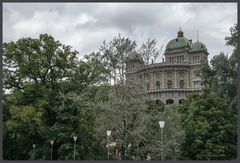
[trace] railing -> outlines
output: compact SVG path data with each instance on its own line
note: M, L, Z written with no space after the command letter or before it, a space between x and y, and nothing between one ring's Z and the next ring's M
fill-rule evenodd
M145 68L158 66L171 65L188 65L191 63L187 62L161 62L163 63L158 63L147 65L143 68Z
M147 90L147 93L156 92L169 92L176 91L174 92L179 91L199 91L203 88L170 88L172 89L167 88L164 88L160 89L153 89Z

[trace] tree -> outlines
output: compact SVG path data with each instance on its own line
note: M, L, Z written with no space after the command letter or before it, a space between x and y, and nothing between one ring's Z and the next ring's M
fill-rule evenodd
M204 82L207 87L215 92L220 96L228 99L230 102L233 108L235 108L237 103L237 66L238 68L237 59L237 44L238 28L237 23L234 27L231 27L230 31L231 33L231 37L226 37L226 45L233 46L234 48L232 55L228 56L221 52L219 55L214 56L212 60L210 62L210 66L205 66L203 69L203 76Z
M144 125L145 119L144 114L145 110L144 103L140 94L141 89L141 85L137 85L138 87L132 85L132 84L128 83L127 85L118 85L112 86L108 92L109 100L103 106L103 110L99 112L96 122L96 131L99 137L99 141L103 143L103 145L106 144L106 131L111 129L112 133L112 137L111 141L117 142L118 146L117 147L118 151L120 151L121 155L121 159L125 160L130 158L128 154L129 150L128 146L137 146L138 144L137 142L139 139L137 135L142 133L136 131L141 129Z
M185 137L182 146L182 150L181 159L199 160L200 159L215 159L219 160L226 159L236 159L237 145L236 141L237 139L237 118L235 114L233 109L229 106L227 101L214 93L208 90L204 90L203 94L194 94L188 97L184 103L180 108L182 119L182 125L184 129L185 133Z
M106 140L106 131L111 129L112 133L110 141L112 142L116 142L116 146L111 148L111 153L116 153L120 154L120 159L119 156L112 155L110 159L118 159L127 160L136 159L145 160L149 152L152 158L153 159L160 159L160 139L160 130L158 122L160 120L166 120L167 126L164 136L165 142L164 140L165 158L168 159L177 159L179 156L179 146L181 142L181 138L183 137L183 132L181 132L180 117L175 108L169 108L165 111L162 104L154 101L145 101L144 97L142 96L143 86L141 82L135 82L129 81L124 85L112 86L109 92L109 99L106 104L102 106L103 110L98 115L96 121L96 132L98 136L98 140L105 146L107 144Z
M74 94L76 98L81 97L87 98L86 103L94 101L95 94L97 86L104 82L104 76L105 70L97 60L79 61L77 57L78 52L71 49L71 47L62 44L51 36L45 34L41 34L38 39L24 38L17 41L3 44L3 54L4 88L9 93L4 96L4 148L4 158L9 159L31 159L33 143L37 144L36 151L36 159L49 159L50 140L55 139L54 148L54 159L72 159L70 155L62 156L63 152L69 152L71 148L72 135L76 132L85 134L84 136L89 137L77 150L80 154L80 158L90 158L92 149L96 148L100 150L102 148L97 148L97 142L90 140L93 129L93 120L95 115L85 111L88 107L80 105L78 107L71 103L75 102L70 97ZM67 102L62 103L65 98ZM83 94L88 91L90 94ZM97 158L101 151L98 151ZM89 146L91 149L86 150ZM84 151L89 152L87 155Z
M236 107L237 103L237 55L236 51L237 47L238 27L237 24L230 29L231 35L230 37L226 37L226 45L233 46L234 48L232 55L230 57L222 52L218 55L214 56L209 65L205 65L202 70L202 76L204 80L204 85L207 90L201 95L195 95L190 97L182 108L183 118L187 120L183 121L186 133L186 139L183 145L183 159L234 159L236 156L236 146L237 142L236 135L236 119L237 111Z
M162 146L163 145L164 150L163 151L164 160L176 160L180 158L181 151L180 146L183 140L184 136L184 130L182 129L181 120L181 116L179 113L179 108L177 107L171 106L165 107L167 108L162 109L161 105L157 104L154 108L149 108L148 106L148 112L149 116L146 125L147 132L143 135L141 135L141 136L144 141L147 151L150 155L152 160L161 160L161 144ZM163 129L163 144L162 144L161 139L160 127L158 122L163 120L164 122L165 120L165 125ZM151 101L154 102L155 104L155 101Z
M145 43L143 43L139 50L140 53L143 59L145 64L148 65L153 62L154 63L160 59L162 59L161 55L163 54L161 54L163 47L162 45L160 48L155 47L157 46L157 41L154 39L150 40L149 38L148 41Z
M120 34L118 36L113 38L113 40L108 43L107 43L104 41L100 48L98 53L96 53L97 58L101 59L100 60L108 71L109 71L109 80L110 86L112 81L113 79L113 84L116 84L123 83L125 79L124 73L125 75L125 60L129 52L134 50L136 47L137 46L135 41L133 41L129 38L122 37Z
M146 145L149 143L147 139L155 139L146 133L153 132L157 136L159 132L158 127L156 131L156 125L158 121L152 126L148 126L147 124L152 122L153 119L160 116L161 111L163 111L163 104L153 104L153 102L146 102L142 95L143 89L143 84L136 81L123 82L125 79L125 59L130 51L136 51L137 46L135 41L132 41L128 38L122 38L120 35L107 44L104 42L98 53L93 53L86 59L94 58L100 61L109 74L110 88L106 94L106 100L104 105L97 103L102 111L99 111L96 122L96 130L99 141L106 145L106 131L110 129L113 133L113 137L112 141L116 141L117 145L116 149L121 152L121 159L133 159L134 155L138 159L145 159L150 148L154 146L154 142L151 146ZM156 48L157 41L148 39L147 43L143 44L142 47L138 50L148 64L152 56L155 61L161 52L161 49ZM180 141L171 141L177 144L174 149L177 149ZM177 151L175 156L168 155L168 158L177 157ZM159 152L156 146L155 153ZM174 114L169 114L177 119ZM167 143L171 144L169 139ZM110 84L112 80L114 84ZM178 125L173 129L177 129ZM157 159L157 155L153 157ZM100 94L101 97L104 94Z
M74 75L74 69L77 63L77 51L72 51L70 46L62 45L59 41L55 41L53 37L46 34L40 34L39 39L25 38L21 39L15 42L5 43L3 45L3 63L4 81L3 79L5 89L24 89L24 87L30 83L38 84L42 84L48 88L57 88L57 82L62 80L66 80Z

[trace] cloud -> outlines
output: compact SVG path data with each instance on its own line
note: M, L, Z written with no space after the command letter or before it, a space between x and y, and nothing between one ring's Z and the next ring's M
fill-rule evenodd
M229 28L237 22L237 3L21 3L3 3L3 41L8 42L11 40L15 41L20 38L25 37L37 37L42 33L46 33L50 34L63 43L71 45L74 49L78 50L81 54L86 54L98 49L104 40L109 41L120 33L125 36L137 41L139 46L149 38L156 38L159 42L159 46L168 44L166 43L175 37L180 26L183 29L185 36L196 41L197 29L199 32L199 38L207 47L210 54L210 58L222 51L231 54L232 48L225 46L225 37L230 35Z

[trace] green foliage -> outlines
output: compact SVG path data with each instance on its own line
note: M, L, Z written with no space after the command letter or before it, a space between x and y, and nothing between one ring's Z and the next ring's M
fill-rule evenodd
M116 146L110 148L111 153L119 153L121 157L113 155L110 157L113 159L132 160L130 159L146 160L148 152L150 154L152 159L160 159L161 140L160 135L159 120L166 120L167 125L164 136L164 143L165 159L177 159L179 156L179 147L183 134L180 123L180 117L176 109L178 108L168 108L163 111L163 104L150 101L145 102L140 94L140 93L143 88L140 83L128 83L123 86L114 86L109 93L111 97L108 102L108 105L104 105L104 110L98 114L96 122L96 131L98 136L99 134L98 140L102 142L103 146L107 144L106 133L107 130L111 130L112 134L110 140L112 142L116 142Z
M226 44L235 47L233 48L237 48L238 42L238 24L235 24L234 26L230 28L230 29L231 36L230 37L226 37L225 40L226 40Z
M91 155L94 148L100 149L96 150L95 157L99 157L99 152L101 155L101 149L97 143L92 139L93 133L95 114L86 111L88 106L84 104L94 101L96 86L103 82L105 68L100 67L103 66L96 60L91 60L84 62L77 59L78 52L71 50L71 47L62 44L51 36L44 34L37 39L24 38L17 41L3 44L3 51L4 89L7 89L9 93L4 97L4 159L32 159L32 143L37 144L35 152L35 159L50 159L50 140L55 140L53 156L54 159L72 159L71 155L61 156L62 152L66 152L65 148L72 140L72 136L76 134L81 135L78 141L83 142L76 151L80 153L77 157L85 159L92 158ZM83 141L84 137L90 138ZM89 94L84 94L84 92L89 92Z
M237 146L236 142L237 136L236 129L237 131L237 121L235 113L235 109L231 108L228 104L227 101L215 94L208 90L205 90L201 95L195 94L188 97L184 103L180 108L182 119L182 125L184 129L186 134L184 142L182 145L182 159L198 160L201 159L235 159L236 157Z
M76 51L72 51L70 46L62 45L59 41L55 41L53 37L46 34L41 34L39 39L25 38L21 39L16 42L4 43L3 46L3 59L4 83L4 87L8 89L23 89L27 85L32 82L45 85L47 87L56 87L56 82L70 77L73 75L77 60L76 55L79 53Z
M149 117L148 121L146 125L146 130L147 130L144 136L144 142L146 145L147 150L150 155L152 160L161 160L161 145L163 145L163 154L164 160L175 160L179 159L180 155L180 146L183 140L184 136L184 131L182 130L181 121L181 117L178 111L178 107L167 107L163 110L165 111L160 111L157 109L161 108L161 104L159 105L158 103L158 107L155 107L155 109L149 111ZM163 144L161 144L161 132L158 121L165 121L165 125L163 129Z
M182 145L182 150L181 159L231 159L235 159L237 150L237 119L236 121L237 111L236 107L237 101L237 55L236 51L237 45L237 35L238 37L237 25L236 25L230 29L231 37L226 37L227 45L233 46L235 48L232 55L229 57L222 52L218 55L214 56L209 65L205 64L202 70L202 76L204 80L204 84L207 89L200 95L195 95L189 96L180 109L182 116L182 125L184 128L186 136L183 144Z
M144 160L149 153L153 161L161 158L161 145L164 146L164 159L234 159L236 155L236 94L237 72L237 55L236 51L237 41L237 25L231 28L231 36L226 38L228 45L235 47L233 54L229 57L221 52L211 60L211 66L206 66L203 70L204 84L209 90L202 93L189 96L181 107L165 107L162 102L146 101L142 98L143 83L131 82L125 83L125 59L128 53L137 49L136 42L120 35L108 43L104 42L98 51L85 56L83 60L78 59L78 52L56 40L51 36L42 33L37 39L23 38L17 41L3 44L3 55L4 91L8 92L4 97L4 128L3 139L4 159L12 159L21 160L32 159L32 144L36 144L35 159L50 159L50 141L54 139L53 152L53 160L73 160L73 136L77 136L76 159L85 160L98 160L107 159L107 139L106 130L112 130L110 142L116 142L116 147L110 146L110 159L137 159ZM150 39L138 49L147 64L151 58L155 59L161 55L161 49L156 48L157 42ZM158 120L165 120L165 126L163 132L164 143L161 144L161 135Z
M237 23L234 27L231 27L230 31L231 33L231 37L226 37L227 45L233 46L234 48L233 54L229 57L223 53L222 52L218 55L214 56L212 60L210 62L211 66L205 66L203 69L203 75L205 86L206 86L215 92L220 96L229 100L232 106L232 107L236 107L237 101L237 66L238 68L237 59L237 52L236 52L238 41L237 43L238 29Z

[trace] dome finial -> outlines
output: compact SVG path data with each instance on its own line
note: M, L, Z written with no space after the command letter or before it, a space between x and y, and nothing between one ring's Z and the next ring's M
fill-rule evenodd
M181 26L178 32L178 37L183 37L183 33L184 34L181 28Z

